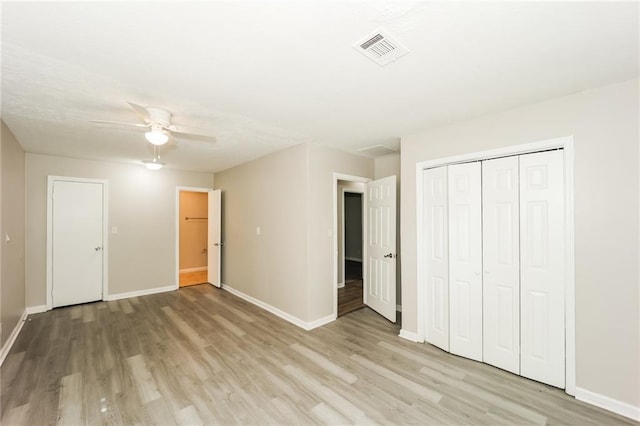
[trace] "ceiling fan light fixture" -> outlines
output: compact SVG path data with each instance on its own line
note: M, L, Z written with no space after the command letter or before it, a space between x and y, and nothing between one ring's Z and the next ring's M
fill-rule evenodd
M154 160L149 160L143 161L143 163L146 167L147 169L151 170L156 171L162 168L165 164L157 161L156 159L152 159Z
M169 138L167 134L162 130L154 129L145 133L145 137L147 141L154 145L159 146L167 143Z

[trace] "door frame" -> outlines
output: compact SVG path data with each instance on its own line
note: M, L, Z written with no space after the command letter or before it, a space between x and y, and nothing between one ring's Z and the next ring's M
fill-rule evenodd
M103 215L102 220L102 259L103 268L102 275L102 300L105 300L108 295L108 234L107 230L108 226L108 180L104 179L83 178L48 175L47 180L47 216L46 259L46 311L52 310L53 272L53 195L54 183L58 181L101 184L102 188Z
M576 387L576 361L575 336L576 332L575 313L575 265L574 228L574 158L575 154L573 135L545 140L438 159L424 161L416 163L416 187L417 263L417 341L424 342L425 335L425 324L426 316L424 298L424 291L425 265L418 260L424 256L425 250L424 232L422 220L424 209L423 184L423 170L448 165L537 152L556 149L564 149L564 179L565 225L565 340L565 392L570 395L575 395Z
M367 184L373 179L364 177L345 174L334 172L333 175L333 226L333 243L332 248L333 254L332 258L333 268L333 297L332 320L337 319L338 289L338 243L337 239L338 219L338 209L337 205L338 197L338 180ZM366 248L367 230L366 209L367 205L366 196L363 195L362 210L363 208L363 296L366 301Z
M365 190L359 190L352 188L341 188L342 206L341 216L342 230L342 239L341 244L342 254L342 258L337 261L342 261L343 265L342 272L342 276L337 278L342 279L338 284L342 283L342 288L345 284L345 269L344 264L346 260L345 249L346 236L345 209L345 194L350 193L361 194L361 206L363 245L363 250L362 252L364 257L364 238L365 225L364 221L365 217L364 202L365 194ZM361 261L364 267L364 258L363 259ZM341 288L340 286L337 288Z
M207 193L213 190L213 188L181 186L176 186L175 218L175 281L174 288L175 290L179 289L180 266L179 257L180 233L180 191L193 192L200 192ZM209 217L208 206L207 209L208 214L207 217Z

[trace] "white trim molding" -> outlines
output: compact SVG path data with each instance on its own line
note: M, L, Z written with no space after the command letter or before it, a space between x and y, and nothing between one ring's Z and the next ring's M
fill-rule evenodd
M408 331L404 329L401 329L399 335L398 334L399 337L407 340L413 342L417 343L421 342L418 339L418 335L417 333Z
M425 249L423 222L424 208L423 203L423 171L430 168L509 156L518 155L556 149L564 149L564 157L565 244L565 392L570 395L576 395L576 366L575 337L576 333L575 310L575 274L574 221L574 144L573 135L558 138L517 145L496 149L425 161L416 163L416 211L417 259L421 259ZM425 319L424 286L420 284L425 282L424 278L426 274L424 262L417 262L417 333L418 341L424 341L425 335Z
M46 305L36 305L38 306L34 306L26 307L26 311L27 315L35 314L45 312L48 310Z
M337 284L337 288L342 288L346 285L345 284L344 282L340 282Z
M634 406L630 404L584 389L576 387L575 392L575 398L586 403L596 406L615 413L640 422L640 406Z
M203 269L195 268L180 270L180 258L179 251L180 243L179 239L180 233L180 191L208 193L214 188L182 186L176 186L175 205L175 232L174 236L175 242L175 284L172 286L175 291L179 288L179 276L181 272L193 272L201 270L207 270L208 266Z
M267 303L246 294L226 284L221 284L221 288L226 291L267 311L301 328L307 331L317 328L335 320L337 317L333 314L327 316L310 322L303 321L303 320L285 312Z
M373 179L364 177L345 174L334 172L332 177L333 195L333 252L332 256L333 260L333 312L331 316L336 320L337 314L338 297L337 295L339 279L344 277L338 277L338 235L338 181L340 180L366 184ZM366 198L363 194L363 231L366 232ZM363 290L366 300L366 266L363 261ZM363 258L366 258L366 234L363 232ZM344 199L343 190L339 195ZM344 215L344 205L341 214ZM345 243L343 234L343 240L341 244ZM353 191L351 188L349 191ZM343 251L344 254L344 246Z
M22 314L16 325L5 343L0 350L0 367L6 358L17 338L27 318L27 313L26 308Z
M175 286L169 285L170 286L159 287L148 289L128 292L108 295L103 299L106 301L112 301L116 300L129 298L142 296L154 294L176 290Z

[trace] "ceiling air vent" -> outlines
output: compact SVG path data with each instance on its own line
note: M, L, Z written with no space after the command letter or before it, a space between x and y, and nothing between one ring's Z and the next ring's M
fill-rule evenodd
M365 37L353 45L354 48L370 59L382 66L394 61L406 54L409 53L408 49L403 46L399 43L391 38L386 30L378 29L373 33Z

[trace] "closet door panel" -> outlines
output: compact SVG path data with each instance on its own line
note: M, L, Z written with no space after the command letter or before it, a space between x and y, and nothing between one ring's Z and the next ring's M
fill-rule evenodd
M445 350L449 351L449 278L448 255L448 202L447 167L442 167L425 170L423 176L423 186L425 205L424 220L425 262L426 271L425 296L426 321L425 328L425 340L430 343Z
M484 362L517 374L520 374L520 276L519 253L519 164L517 155L516 156L483 161L482 165L483 183L483 263L484 270L483 279L483 354Z
M481 167L480 162L448 166L449 248L449 289L450 337L450 352L482 362L482 220L481 191Z
M550 151L520 156L521 264L521 375L532 379L563 388L565 383L564 252L564 200L563 151Z

